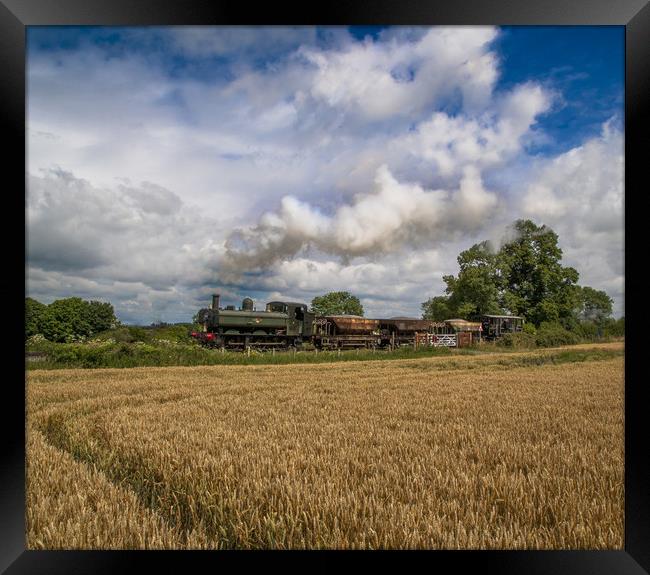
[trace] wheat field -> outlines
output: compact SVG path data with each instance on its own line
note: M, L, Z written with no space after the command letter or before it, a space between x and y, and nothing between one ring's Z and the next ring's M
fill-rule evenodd
M200 549L295 548L560 549L623 549L624 513L623 343L581 347L610 353L556 364L554 350L405 360L269 366L229 366L37 371L27 373L27 549Z

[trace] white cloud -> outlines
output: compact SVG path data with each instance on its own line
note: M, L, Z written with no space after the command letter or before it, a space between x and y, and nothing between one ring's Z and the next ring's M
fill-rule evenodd
M178 196L163 188L146 182L138 186L121 185L111 189L101 189L62 170L29 177L27 192L27 213L28 291L35 294L62 293L73 287L84 292L110 293L118 296L118 301L167 296L181 304L180 289L186 297L215 282L214 271L222 251L218 230L213 221L186 207Z
M401 315L421 316L420 303L431 296L444 291L443 271L434 271L448 269L455 263L455 255L434 249L408 252L388 254L375 261L363 261L348 264L339 262L302 257L277 262L268 268L262 278L262 285L268 292L268 299L283 299L309 302L316 296L331 291L349 291L359 297L367 315L374 317Z
M480 109L488 101L497 76L496 59L489 51L489 44L498 34L493 27L456 28L431 28L420 38L394 37L384 42L367 41L348 45L344 49L324 51L314 48L303 48L301 52L305 59L318 69L309 92L313 97L324 101L330 106L372 120L380 120L419 113L427 106L453 96L455 89L462 94L464 109L469 110Z
M566 264L575 267L580 273L580 284L606 290L616 300L615 313L623 314L624 265L624 147L623 134L608 123L603 125L601 135L557 157L541 163L521 202L522 213L526 216L547 224L558 233Z
M221 26L183 26L160 29L161 34L165 37L171 38L173 46L188 57L210 57L219 56L223 57L260 56L268 57L299 46L305 44L310 44L316 41L316 30L311 27L286 27L282 26L254 27L239 26L235 27Z
M522 151L522 139L535 123L538 116L550 109L551 97L538 84L522 84L498 99L495 106L496 112L487 113L478 118L462 115L453 117L441 112L436 112L426 121L421 123L414 132L396 139L392 143L393 151L407 163L409 156L426 164L429 170L435 168L440 176L446 178L459 175L466 166L471 165L483 169L496 166L514 157Z

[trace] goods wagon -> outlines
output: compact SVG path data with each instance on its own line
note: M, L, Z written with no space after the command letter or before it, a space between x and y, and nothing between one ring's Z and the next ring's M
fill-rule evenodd
M313 343L318 349L351 348L375 348L381 346L381 335L379 327L379 320L352 315L332 315L319 317L314 320L314 328Z

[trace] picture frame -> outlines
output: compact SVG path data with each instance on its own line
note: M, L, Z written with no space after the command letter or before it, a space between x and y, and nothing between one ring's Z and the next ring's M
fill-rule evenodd
M643 397L644 385L640 328L647 314L640 301L641 282L633 254L642 245L638 227L632 223L642 210L641 170L650 131L647 102L650 91L650 7L646 0L625 0L614 3L603 0L532 1L525 3L482 0L461 0L449 3L411 0L399 4L383 0L365 3L354 1L321 6L311 14L307 5L296 6L268 4L253 8L239 4L199 1L143 0L137 2L98 0L87 1L75 0L0 0L0 59L3 79L0 88L0 105L8 171L14 176L4 192L10 214L25 208L18 188L25 185L25 152L25 27L43 25L311 24L532 25L623 25L626 31L625 146L625 264L632 274L626 274L625 293L631 312L626 319L625 366L625 549L620 551L440 551L404 554L397 552L356 555L368 567L378 560L404 570L408 562L418 560L425 568L476 569L502 573L618 573L641 574L650 570L650 449ZM89 551L37 551L25 550L25 394L16 377L6 377L0 491L0 569L9 573L99 573L152 568L167 571L192 571L197 561L220 567L232 563L238 570L261 558L259 553L247 554L191 552ZM5 355L13 370L25 372L19 335L24 328L24 308L10 304ZM3 228L5 250L18 260L25 254L29 230L23 235L6 224ZM309 552L282 554L282 558L330 562L351 559L350 554L322 552L316 558ZM21 283L9 272L2 280L3 292L21 302Z

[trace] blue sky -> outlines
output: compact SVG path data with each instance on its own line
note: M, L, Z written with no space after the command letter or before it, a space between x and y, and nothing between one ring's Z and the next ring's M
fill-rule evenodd
M349 289L360 296L369 314L419 315L419 303L443 291L442 275L457 272L456 254L478 240L502 238L510 222L524 216L557 230L567 263L579 269L581 284L605 290L615 299L615 313L622 314L624 27L280 28L171 27L167 28L65 27L28 27L28 292L43 302L70 295L110 300L124 322L187 321L215 289L235 303L250 295L260 302L281 297L307 301L328 290Z
M601 124L615 116L618 127L623 125L624 81L625 57L624 30L623 26L565 26L561 27L545 26L533 27L523 26L519 27L504 27L494 46L503 56L502 74L498 84L499 90L527 80L542 81L560 93L562 100L557 110L541 119L540 127L552 137L552 144L542 149L544 153L553 154L567 150L580 144L586 138L598 135Z

